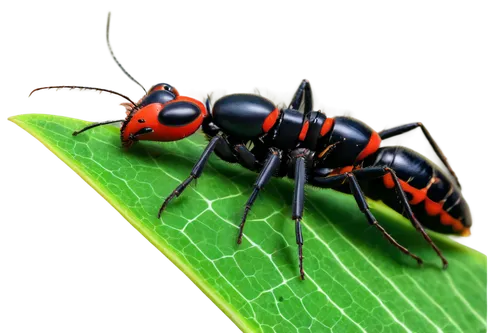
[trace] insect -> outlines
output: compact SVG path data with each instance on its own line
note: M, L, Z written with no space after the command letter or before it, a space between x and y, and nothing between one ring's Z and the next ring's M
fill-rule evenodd
M200 128L210 141L187 178L165 199L158 212L158 218L173 199L181 195L191 182L200 177L207 162L212 153L228 163L236 163L259 174L248 199L240 222L237 243L241 243L247 217L260 191L273 176L294 178L294 192L292 208L298 251L300 277L304 280L302 220L305 200L304 189L306 184L337 190L352 194L360 210L365 216L369 224L375 227L392 245L421 264L422 259L397 242L379 223L371 212L365 196L381 200L408 218L414 227L430 245L441 259L444 269L449 263L425 231L424 227L443 233L469 235L472 222L469 208L462 196L458 179L439 147L422 123L413 123L377 132L359 120L343 116L330 118L319 111L313 111L313 98L310 82L303 80L296 91L288 107L280 109L267 99L256 94L235 94L225 96L216 101L212 109L210 98L203 103L190 97L180 96L176 88L164 83L155 85L147 92L121 65L113 54L109 41L109 28L110 16L108 16L107 31L108 47L113 58L126 75L143 89L146 94L137 104L122 94L106 89L75 86L55 86L38 88L33 91L58 88L77 88L109 92L127 99L129 103L124 103L128 113L126 119L94 123L72 134L77 135L92 128L112 123L121 123L121 141L123 146L128 147L139 140L162 141L175 141L190 136ZM451 176L447 175L426 158L405 147L380 147L381 141L407 132L419 127Z

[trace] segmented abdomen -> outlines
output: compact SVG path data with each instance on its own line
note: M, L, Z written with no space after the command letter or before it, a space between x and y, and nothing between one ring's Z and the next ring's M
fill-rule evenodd
M407 196L412 209L418 220L426 227L441 233L468 235L472 221L469 208L459 189L450 178L433 163L421 155L405 147L383 147L365 161L365 165L386 166L393 169L400 180L401 185ZM365 194L371 198L381 200L396 211L403 213L401 203L394 190L395 184L388 173L381 180L371 181L366 185Z

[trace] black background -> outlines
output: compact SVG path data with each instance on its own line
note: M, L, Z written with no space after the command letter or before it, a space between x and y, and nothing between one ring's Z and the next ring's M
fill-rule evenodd
M320 103L346 103L361 104L361 111L368 112L370 119L393 119L432 120L432 130L457 156L457 167L466 171L465 189L473 194L473 208L483 207L486 200L480 181L489 171L479 171L492 166L485 159L487 131L482 127L488 114L475 104L467 101L467 87L473 83L462 79L457 69L445 59L424 61L417 50L410 54L399 54L383 61L376 60L377 48L354 52L331 46L331 41L314 37L294 38L301 27L299 23L286 30L250 28L241 32L232 31L229 25L216 28L207 13L198 30L190 29L189 20L196 20L187 14L178 22L174 21L175 8L168 12L132 8L113 8L113 40L120 40L120 53L128 56L128 69L140 78L176 79L178 87L246 87L249 79L272 80L272 87L296 87L296 71L313 71L313 85L321 89ZM18 326L35 325L39 327L64 325L86 327L137 327L149 329L145 324L155 321L166 331L181 329L223 331L225 325L196 298L159 261L116 217L106 217L68 177L35 145L25 145L14 129L2 130L4 178L9 181L2 185L7 198L3 221L3 234L14 242L4 257L6 261L16 263L6 275L17 288L19 297L12 304L13 308L27 307L34 311L30 320L19 322ZM32 86L32 80L49 79L112 79L116 89L127 85L104 61L104 7L77 6L73 8L29 10L10 37L9 57L19 71L6 76L21 77L7 93L15 101L3 109L8 112L25 102L24 89ZM111 97L42 97L32 99L35 104L50 104L50 111L82 111L111 110ZM481 244L482 248L495 247L486 230L492 227L481 225ZM98 230L88 229L89 222L100 224ZM340 56L347 57L350 61L340 60Z

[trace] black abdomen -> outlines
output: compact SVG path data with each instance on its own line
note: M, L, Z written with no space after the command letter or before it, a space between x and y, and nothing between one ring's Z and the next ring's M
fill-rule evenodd
M417 219L426 227L441 233L466 234L472 223L469 207L463 197L460 190L449 177L445 174L433 163L421 155L405 147L381 147L378 152L365 160L364 168L370 165L379 166L386 166L393 169L400 180ZM396 211L402 213L402 206L394 190L394 184L388 174L381 179L370 181L366 186L366 195L374 199L381 200Z

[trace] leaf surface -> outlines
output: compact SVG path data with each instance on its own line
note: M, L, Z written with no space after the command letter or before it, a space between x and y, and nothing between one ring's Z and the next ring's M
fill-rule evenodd
M251 191L256 175L237 165L231 165L212 157L196 186L192 186L170 204L160 220L155 216L164 198L187 176L207 143L201 134L173 143L141 142L125 152L121 147L118 127L103 126L75 137L70 133L89 124L80 120L48 115L23 115L9 118L38 139L76 172L122 214L125 218L194 282L244 332L456 332L469 333L486 331L486 257L439 234L429 233L451 262L447 271L441 270L439 259L428 245L404 218L381 203L370 201L370 206L382 225L399 241L424 259L426 264L421 268L385 241L381 235L367 224L351 196L325 189L308 188L303 225L306 281L299 280L294 225L290 217L293 186L289 180L273 179L257 200L247 222L243 243L237 247L236 238L243 207Z

